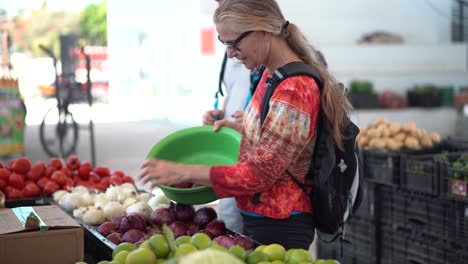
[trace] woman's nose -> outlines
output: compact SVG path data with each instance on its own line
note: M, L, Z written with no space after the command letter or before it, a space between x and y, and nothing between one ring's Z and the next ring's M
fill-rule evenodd
M235 57L236 53L237 52L233 49L229 47L227 47L227 54L228 58L232 58Z

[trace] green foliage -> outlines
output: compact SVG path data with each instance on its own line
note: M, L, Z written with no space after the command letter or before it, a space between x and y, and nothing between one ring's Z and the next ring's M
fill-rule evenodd
M81 31L81 35L82 39L89 45L107 45L107 2L103 2L99 4L92 4L85 8L81 15L79 23Z

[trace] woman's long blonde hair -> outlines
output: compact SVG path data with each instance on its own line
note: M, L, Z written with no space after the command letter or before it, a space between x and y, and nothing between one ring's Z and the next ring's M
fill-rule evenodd
M321 108L325 116L330 122L334 140L341 149L343 148L342 141L343 137L342 128L344 117L352 111L352 107L349 101L345 95L342 87L327 70L326 64L318 53L307 40L299 28L295 24L290 23L285 27L286 21L276 1L274 0L226 0L216 10L214 16L214 23L229 25L231 29L240 34L246 31L258 31L269 32L276 36L280 36L284 37L290 47L303 62L309 65L317 71L324 85L321 94Z

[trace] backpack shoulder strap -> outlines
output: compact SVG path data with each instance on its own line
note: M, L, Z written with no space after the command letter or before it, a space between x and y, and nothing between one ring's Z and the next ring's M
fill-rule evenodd
M316 81L320 91L321 91L323 86L323 82L320 78L318 73L309 65L302 62L291 62L279 68L274 72L272 77L267 79L267 84L268 86L263 99L261 107L261 111L260 122L262 126L269 110L269 102L275 88L284 80L290 77L301 75L306 75L311 77Z
M218 82L218 89L215 94L215 98L217 99L219 94L222 96L224 96L224 94L222 90L222 84L224 80L225 66L226 68L227 58L227 50L224 54L224 55L220 70Z

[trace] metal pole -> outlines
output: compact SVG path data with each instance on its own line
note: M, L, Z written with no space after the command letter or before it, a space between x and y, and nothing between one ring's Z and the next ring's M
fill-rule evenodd
M460 0L459 1L459 10L460 8L459 17L459 27L460 41L463 42L464 42L465 39L464 34L464 4L467 4Z

